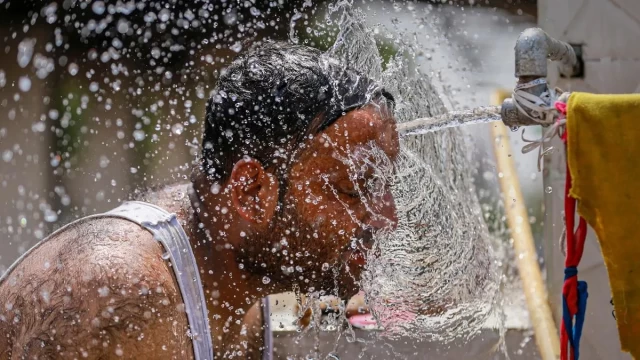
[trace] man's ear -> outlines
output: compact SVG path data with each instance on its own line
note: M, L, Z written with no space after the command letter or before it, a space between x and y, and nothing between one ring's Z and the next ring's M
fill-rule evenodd
M247 221L259 224L266 224L273 217L278 201L278 193L279 185L276 177L266 171L258 160L246 157L236 163L231 173L229 181L231 192L232 203L237 213Z

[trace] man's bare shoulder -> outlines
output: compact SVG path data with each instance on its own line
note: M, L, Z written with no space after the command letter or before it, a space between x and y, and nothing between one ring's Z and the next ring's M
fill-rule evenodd
M183 311L181 297L170 268L162 258L163 247L154 240L150 233L134 223L114 218L100 218L80 221L42 243L15 267L0 286L0 359L27 357L101 358L138 357L165 352L163 357L185 358L191 350L189 340L186 335L187 321Z
M122 219L105 217L106 218L88 218L75 223L68 227L63 231L55 234L44 241L31 251L7 276L5 281L0 285L0 289L10 289L17 285L24 285L33 279L46 277L50 279L64 275L67 281L74 280L80 282L89 282L114 275L123 271L144 271L152 266L168 269L161 259L162 248L149 232L136 224ZM155 269L153 273L158 273L159 269ZM169 273L167 270L159 273Z

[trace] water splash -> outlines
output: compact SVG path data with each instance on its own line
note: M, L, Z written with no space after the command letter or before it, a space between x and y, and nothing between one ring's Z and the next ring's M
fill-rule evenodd
M499 110L492 108L481 109L482 114L472 111L443 115L445 108L428 77L416 71L412 60L415 53L410 44L401 45L398 53L384 69L373 32L364 25L364 15L345 1L341 1L330 8L329 17L338 20L340 32L330 52L351 66L380 81L396 98L396 118L400 128L415 136L405 137L401 144L402 152L396 166L398 172L392 189L398 210L399 224L396 232L377 235L375 251L379 251L379 256L369 258L368 269L361 284L376 317L385 329L384 336L391 338L405 337L446 341L477 334L493 313L499 298L499 270L494 261L493 241L481 216L480 206L473 185L472 147L456 126L465 123L499 119ZM412 120L426 115L429 119Z

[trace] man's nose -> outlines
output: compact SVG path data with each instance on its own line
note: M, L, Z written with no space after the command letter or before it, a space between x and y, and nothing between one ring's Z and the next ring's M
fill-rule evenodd
M378 214L371 216L368 225L374 230L379 230L383 229L388 230L393 230L397 229L398 223L397 211L394 198L389 189L378 199L377 209L378 207Z

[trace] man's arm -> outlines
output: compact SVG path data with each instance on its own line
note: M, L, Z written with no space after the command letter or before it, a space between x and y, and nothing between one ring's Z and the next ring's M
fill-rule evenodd
M114 219L101 219L80 225L38 247L0 286L0 330L6 349L0 349L0 359L16 359L24 357L85 358L190 358L193 354L191 341L187 334L188 324L180 294L170 269L161 257L162 248L148 232L133 224Z

